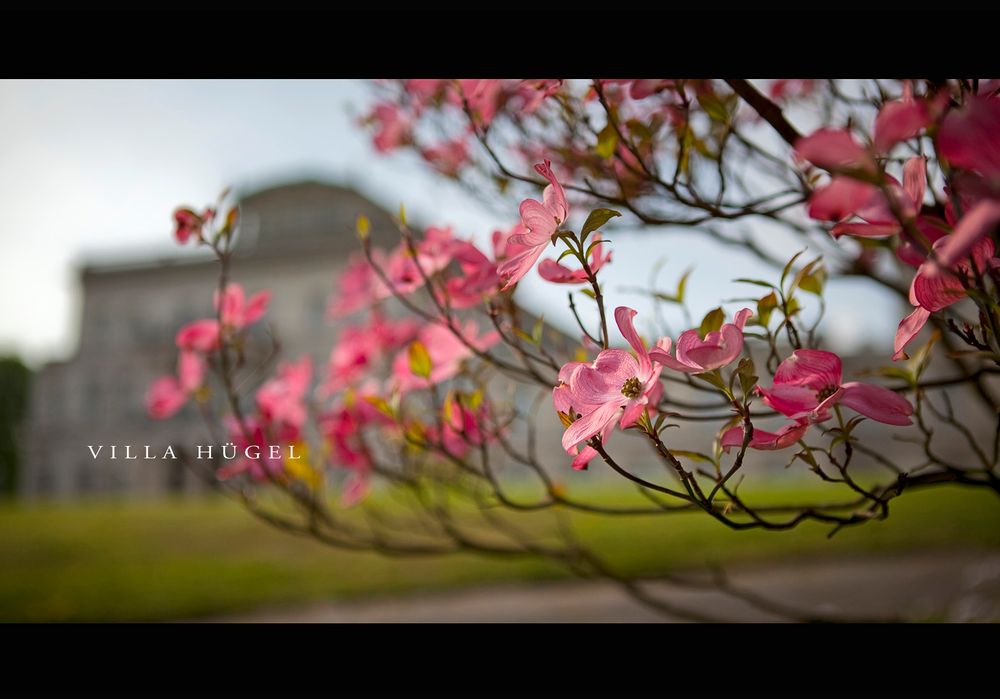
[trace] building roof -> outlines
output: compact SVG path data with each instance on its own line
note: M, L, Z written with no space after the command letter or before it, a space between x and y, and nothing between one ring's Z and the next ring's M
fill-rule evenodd
M309 179L253 190L239 197L241 223L237 233L234 253L237 258L272 258L310 254L346 256L360 250L355 231L358 214L364 214L371 222L371 237L373 244L387 247L398 243L398 233L390 215L374 203L353 189L318 180ZM214 256L204 248L179 250L174 254L139 255L107 261L84 263L82 271L84 276L145 272L213 263Z

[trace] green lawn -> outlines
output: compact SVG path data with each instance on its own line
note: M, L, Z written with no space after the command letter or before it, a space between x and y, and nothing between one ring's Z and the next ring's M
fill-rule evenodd
M99 503L68 505L0 505L0 621L55 620L162 620L234 612L272 604L292 604L315 600L432 589L478 582L566 577L566 572L534 559L498 560L468 555L391 559L372 554L348 553L270 529L228 501L212 499L191 502ZM622 567L631 570L694 566L707 560L726 563L938 548L1000 548L1000 501L995 495L952 487L908 494L896 502L889 521L869 523L826 538L829 527L808 524L788 532L734 532L703 515L640 516L609 518L574 515L580 536ZM797 493L776 493L775 498L801 496Z

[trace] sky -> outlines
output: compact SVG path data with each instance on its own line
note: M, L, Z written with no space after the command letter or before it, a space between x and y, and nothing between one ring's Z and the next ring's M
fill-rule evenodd
M470 193L434 174L412 153L378 155L355 120L371 100L368 86L361 81L236 80L232 81L0 81L0 355L17 353L32 365L72 356L78 339L81 301L76 272L82 263L178 253L171 232L170 212L180 203L206 204L227 186L246 186L309 174L350 185L394 213L402 202L412 220L454 226L457 234L485 241L495 227L507 228L517 220L516 201L507 216L476 201ZM645 295L627 289L646 284L655 265L661 265L660 286L670 290L687 267L695 266L688 288L695 320L721 300L748 294L748 287L729 283L735 276L775 276L755 260L718 247L694 232L677 232L669 236L642 235L620 226L605 229L616 255L604 278L610 307L627 304L639 310L639 327L653 312ZM830 285L826 326L839 351L853 351L867 343L889 347L902 309L898 301L872 285L853 281ZM558 291L532 273L518 288L518 301L561 327L572 328L563 286ZM680 315L669 311L667 318L676 329L684 329Z

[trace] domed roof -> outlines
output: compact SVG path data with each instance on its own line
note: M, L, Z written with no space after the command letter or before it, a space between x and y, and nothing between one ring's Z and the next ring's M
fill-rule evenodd
M308 251L349 253L360 249L355 231L358 214L364 214L371 222L371 235L373 244L389 246L399 241L396 227L389 214L374 203L354 190L315 180L305 180L257 190L240 198L241 222L236 243L236 253L243 256L294 254Z

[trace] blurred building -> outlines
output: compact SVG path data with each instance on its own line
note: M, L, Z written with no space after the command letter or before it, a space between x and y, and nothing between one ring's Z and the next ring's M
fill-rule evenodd
M174 372L178 355L173 340L177 328L191 320L214 316L211 293L217 283L218 266L209 254L188 249L169 259L140 259L125 263L87 265L81 271L83 303L79 349L72 360L45 365L34 378L27 429L21 490L28 497L67 497L92 493L153 494L201 489L201 479L176 460L126 460L120 446L111 460L110 445L128 445L142 457L142 445L151 444L150 453L162 455L167 444L220 444L211 436L193 403L167 421L149 419L143 404L145 390L156 377ZM233 277L249 294L268 287L274 293L267 319L280 342L283 358L295 358L308 351L319 368L325 362L337 329L324 319L334 280L352 253L359 250L354 228L358 213L371 219L373 241L384 244L398 238L390 216L366 198L348 189L310 180L269 188L241 197L241 227L234 254ZM259 324L253 328L267 346L267 328ZM92 457L89 447L105 446L97 459Z

